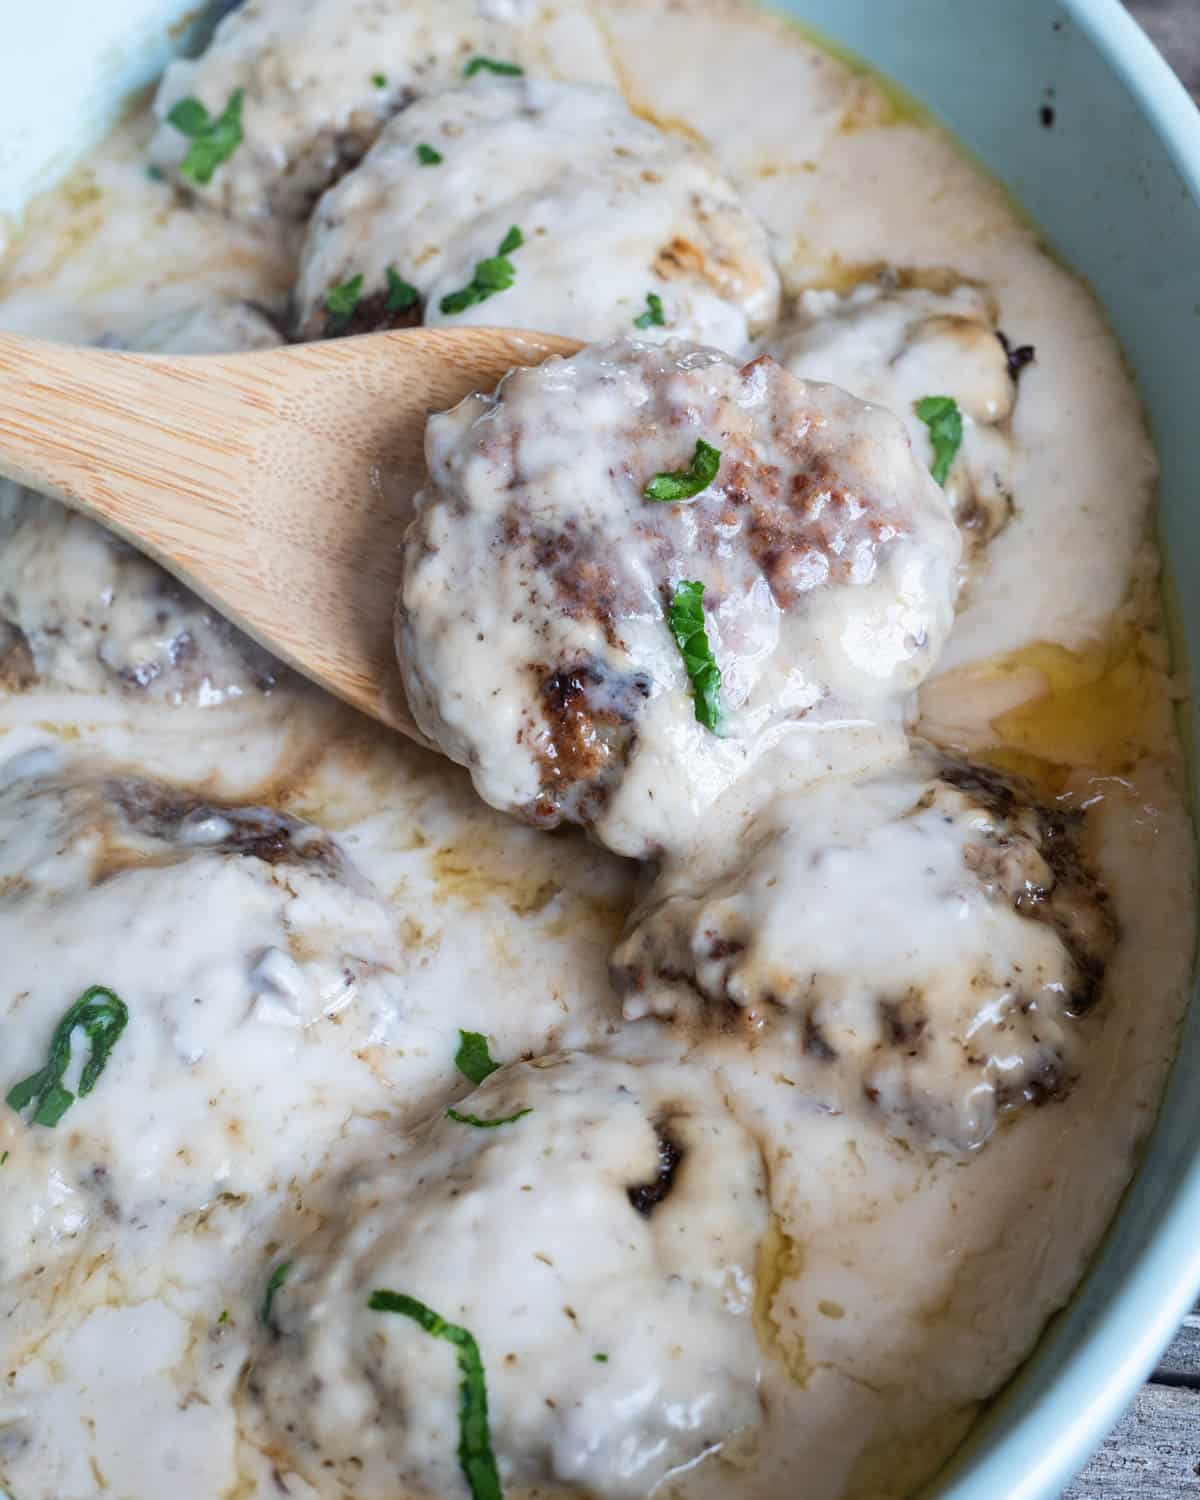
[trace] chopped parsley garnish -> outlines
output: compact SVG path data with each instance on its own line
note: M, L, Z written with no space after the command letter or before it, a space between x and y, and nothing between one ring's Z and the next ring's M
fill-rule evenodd
M244 91L239 88L233 92L223 112L213 118L201 101L189 96L177 102L167 114L167 121L189 139L191 144L179 168L180 173L200 185L209 184L217 167L231 157L243 140L242 115Z
M501 1066L490 1055L487 1038L483 1034L459 1029L460 1044L455 1057L456 1066L463 1075L474 1084L480 1084Z
M718 473L721 456L720 451L701 439L696 442L694 453L687 469L656 474L646 485L643 492L645 498L657 502L677 502L694 498L712 483Z
M230 1317L228 1309L223 1309L217 1320L218 1325L223 1325L227 1323Z
M387 78L385 74L381 73L375 73L372 77L372 83L377 88L382 89L387 86Z
M715 733L720 720L720 702L721 674L706 635L702 600L705 586L697 581L682 581L676 585L669 611L669 625L681 652L693 690L695 718L704 726Z
M290 1260L282 1262L274 1268L267 1282L260 1311L260 1321L264 1326L272 1327L272 1310L276 1294L285 1283L290 1273L293 1264Z
M634 325L640 329L647 329L652 326L666 326L662 298L654 292L646 293L647 309L633 320Z
M417 161L422 165L434 166L442 163L444 158L440 152L426 142L417 143L416 150Z
M1 1156L0 1154L0 1167L6 1164L10 1154L8 1150L5 1150Z
M471 78L483 70L501 76L521 76L525 73L523 67L517 64L498 60L477 54L471 58L464 67L464 77Z
M494 1128L515 1122L533 1112L532 1107L526 1107L509 1116L496 1119L487 1119L471 1114L462 1113L453 1108L447 1110L447 1116L457 1122L479 1128Z
M516 269L508 256L524 244L522 231L514 224L509 230L502 241L495 256L477 262L471 282L464 287L443 297L439 303L442 314L457 314L511 287L515 281Z
M353 315L361 299L364 277L360 273L331 289L326 295L324 305L331 316L340 322L348 321Z
M385 272L388 288L383 310L388 313L407 310L419 301L419 290L402 278L394 267L388 266Z
M962 441L963 427L961 412L954 398L947 396L927 396L916 404L917 417L927 426L933 446L935 457L931 472L936 482L943 487Z
M605 1353L597 1353L592 1356L595 1362L605 1363L608 1362L609 1356Z
M367 1303L370 1310L398 1314L411 1318L432 1336L444 1339L456 1347L458 1367L462 1377L460 1385L458 1455L460 1466L474 1500L502 1500L502 1490L495 1457L491 1447L485 1374L479 1348L473 1335L463 1327L449 1323L414 1297L384 1289L373 1291Z
M62 1080L71 1062L71 1037L76 1028L82 1029L91 1045L90 1054L80 1076L78 1094L81 1099L92 1091L128 1021L128 1007L113 991L103 986L93 985L86 990L65 1014L52 1035L47 1062L44 1067L15 1085L6 1096L7 1105L18 1112L31 1102L36 1101L31 1123L48 1127L54 1127L77 1097L62 1085Z

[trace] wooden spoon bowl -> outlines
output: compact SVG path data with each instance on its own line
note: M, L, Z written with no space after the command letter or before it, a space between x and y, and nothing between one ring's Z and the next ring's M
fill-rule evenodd
M90 516L152 557L273 654L360 710L425 744L405 703L393 646L393 608L401 570L400 544L425 471L423 440L426 417L477 390L491 389L508 369L578 350L578 343L553 336L474 327L457 330L412 329L227 356L170 357L82 349L0 334L0 475L59 499Z

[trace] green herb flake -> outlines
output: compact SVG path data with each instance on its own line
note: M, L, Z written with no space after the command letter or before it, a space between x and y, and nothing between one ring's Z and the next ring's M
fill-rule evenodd
M128 1021L128 1007L113 991L103 986L93 985L86 990L64 1015L52 1035L47 1062L43 1068L13 1086L5 1097L8 1105L17 1112L35 1100L32 1124L54 1127L77 1097L61 1084L71 1062L71 1037L77 1028L82 1029L92 1048L80 1077L78 1094L81 1099L92 1091Z
M666 325L662 298L654 292L647 292L646 297L647 309L632 320L637 328L645 330L653 326L661 327Z
M7 1163L10 1154L8 1150L5 1150L1 1156L0 1154L0 1167Z
M605 1353L597 1353L593 1355L594 1361L600 1363L607 1363L610 1357Z
M521 230L515 224L509 230L502 241L495 256L477 262L471 282L464 287L443 297L440 302L440 310L444 315L457 314L511 287L515 281L516 269L509 258L510 254L522 247L524 240Z
M200 185L209 184L217 167L232 157L243 139L242 118L244 90L236 89L221 114L212 118L203 103L192 96L179 100L167 115L167 121L189 139L192 143L179 168L180 173Z
M213 125L207 109L199 99L190 96L181 99L172 107L167 117L168 122L188 138L198 138Z
M681 652L693 690L695 717L703 726L715 732L721 717L719 698L721 684L721 674L706 634L702 601L705 586L697 581L682 581L676 585L669 611L669 625Z
M441 153L427 143L421 141L415 148L418 162L422 165L429 166L435 166L441 164L444 159Z
M228 1309L223 1309L217 1320L218 1325L225 1325L229 1320L230 1315Z
M330 289L325 298L324 306L332 317L341 322L348 321L353 315L361 298L364 278L361 273Z
M525 73L523 67L517 64L498 60L477 54L469 60L463 70L464 77L471 78L482 71L487 71L493 74L503 76L521 76Z
M385 272L388 290L384 305L384 311L390 313L408 310L418 303L420 295L417 288L403 279L393 266L388 266Z
M721 457L720 451L701 439L696 442L694 453L686 470L657 473L646 485L643 492L645 499L657 502L678 502L694 498L710 485L717 476Z
M457 1122L479 1128L494 1128L518 1121L533 1112L532 1107L526 1107L509 1116L496 1119L486 1119L472 1114L462 1113L452 1107L446 1111L447 1117Z
M934 449L935 459L931 469L932 476L939 485L944 486L963 439L963 424L961 412L954 398L947 396L929 396L916 403L916 412L919 419L927 426Z
M370 1310L398 1314L412 1319L431 1336L444 1339L456 1347L458 1367L462 1377L460 1385L458 1459L473 1500L502 1500L502 1489L490 1438L486 1381L482 1359L476 1340L467 1329L447 1322L423 1303L405 1294L380 1289L373 1292L367 1302Z
M273 1305L277 1293L287 1280L294 1263L290 1260L282 1262L274 1268L267 1282L260 1311L260 1321L264 1326L273 1327L272 1318Z
M460 1044L454 1060L458 1069L473 1084L480 1084L501 1066L490 1055L487 1038L483 1034L459 1029Z
M382 89L387 86L387 78L385 74L381 73L374 73L371 80L375 88Z

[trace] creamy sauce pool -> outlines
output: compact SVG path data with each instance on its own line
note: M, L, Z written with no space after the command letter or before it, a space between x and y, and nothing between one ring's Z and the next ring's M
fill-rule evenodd
M938 744L1031 775L1045 797L1088 808L1088 848L1120 929L1099 1005L1079 1023L1070 1096L1011 1116L977 1152L936 1150L876 1112L832 1107L793 1044L624 1018L606 966L635 898L636 869L569 833L538 834L481 805L463 772L379 732L285 675L267 695L218 631L170 601L150 616L123 611L110 671L161 663L179 701L93 678L40 683L10 652L0 708L0 936L5 1087L42 1066L48 1033L88 984L110 985L136 1013L99 1084L50 1131L2 1111L0 1479L16 1500L358 1494L466 1492L455 1463L457 1386L451 1350L357 1328L366 1290L393 1283L474 1327L490 1370L494 1434L511 1493L547 1489L541 1466L605 1493L802 1494L805 1500L903 1496L937 1468L1071 1292L1114 1209L1153 1119L1185 997L1192 947L1192 856L1148 528L1155 465L1134 392L1100 311L991 182L946 139L780 21L734 5L597 2L564 9L540 67L567 81L616 82L638 113L687 139L704 139L767 232L791 310L770 346L801 372L851 382L914 307L848 308L836 342L814 340L804 318L896 267L928 298L970 300L969 316L1035 348L1010 415L988 432L988 367L969 365L981 406L965 447L976 492L998 473L1007 510L977 558L937 673L922 688L917 729ZM294 225L243 226L185 205L145 171L151 122L137 116L30 214L0 264L0 323L53 337L199 347L231 299L282 312L300 251ZM498 1073L469 1105L494 1118L533 1107L536 1138L450 1126L443 1113L470 1089L454 1062L461 1030L483 1032L500 1062L589 1050L605 1057ZM0 582L25 608L22 627L56 641L75 579L111 576L85 536L64 581L35 553ZM621 1299L606 1301L630 1182L652 1187L665 1159L647 1118L684 1153L672 1194L635 1222ZM695 1419L662 1429L627 1414L646 1379ZM545 1193L544 1221L531 1239L508 1231L506 1191ZM422 1383L412 1439L377 1421L408 1377ZM707 832L711 852L740 837L744 810L722 806ZM263 1288L286 1260L297 1280L263 1329ZM918 956L936 971L960 961L932 926ZM209 692L169 673L198 641ZM864 914L850 902L827 915L853 951ZM903 889L905 835L872 846ZM534 1307L519 1348L504 1350L519 1303ZM669 1343L680 1297L696 1347ZM316 1368L333 1382L325 1393L295 1383ZM373 1336L385 1340L377 1365L357 1362Z

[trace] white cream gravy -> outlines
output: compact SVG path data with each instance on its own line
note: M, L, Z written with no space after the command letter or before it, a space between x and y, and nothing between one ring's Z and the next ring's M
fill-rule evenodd
M50 1132L0 1110L4 1221L0 1244L0 1480L17 1500L89 1500L101 1494L205 1500L316 1494L247 1409L241 1371L263 1339L257 1316L269 1271L314 1232L328 1237L345 1215L344 1172L403 1171L415 1126L467 1092L453 1061L460 1028L487 1033L496 1059L602 1046L648 1068L665 1042L654 1021L622 1022L605 962L633 897L633 868L571 836L536 834L479 805L461 772L387 737L290 681L269 696L176 706L35 684L0 695L0 763L44 789L15 785L0 813L3 1087L41 1064L46 1036L86 983L119 987L136 1013L99 1085ZM745 1375L745 1317L757 1331L758 1416L659 1493L899 1498L937 1467L1069 1294L1114 1209L1153 1117L1184 1001L1192 946L1192 858L1146 537L1155 463L1120 355L1087 291L1039 249L1034 231L955 145L781 22L722 0L596 0L572 18L569 77L617 78L635 110L707 142L769 232L786 291L850 288L870 267L943 268L986 285L1002 330L1035 348L1010 421L1013 519L989 545L924 700L926 732L973 751L1018 757L1050 790L1086 803L1122 933L1101 1007L1080 1028L1080 1081L1067 1101L1020 1113L973 1156L926 1154L859 1114L828 1113L789 1076L787 1051L712 1037L690 1047L686 1077L707 1087L760 1152L771 1218L758 1246L752 1309L733 1318L724 1381ZM151 122L138 116L31 213L0 265L0 323L61 338L127 337L204 299L251 298L279 311L294 273L295 233L239 226L181 205L144 171ZM136 828L99 838L72 815L66 784L115 773L166 778L208 799L262 802L331 832L355 877L344 886L188 845L185 859ZM424 1251L425 1294L451 1316L478 1246L458 1242L442 1267ZM432 1388L419 1442L455 1446L454 1386ZM511 1287L531 1273L521 1238L499 1241L489 1271ZM593 1369L566 1361L557 1400L605 1401ZM1105 715L1135 694L1143 728L1134 742L1116 736ZM570 1245L572 1283L587 1287L596 1249L581 1235ZM704 1199L716 1233L737 1207L713 1181ZM641 1343L636 1367L651 1376L669 1348ZM732 842L740 814L732 808L710 837ZM337 991L348 942L362 967ZM198 1027L190 988L215 1001ZM510 1469L514 1493L540 1467ZM488 25L513 19L493 3Z

